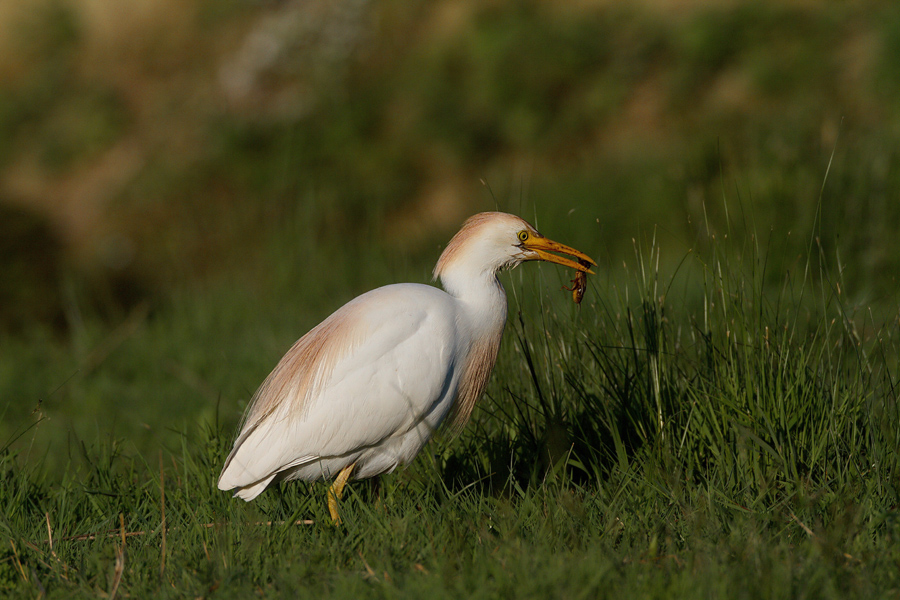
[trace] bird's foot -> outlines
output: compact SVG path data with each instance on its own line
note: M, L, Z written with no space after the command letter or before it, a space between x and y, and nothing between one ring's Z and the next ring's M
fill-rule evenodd
M338 503L342 496L344 488L355 466L355 462L341 470L328 490L328 509L334 525L339 527L341 520L338 508Z

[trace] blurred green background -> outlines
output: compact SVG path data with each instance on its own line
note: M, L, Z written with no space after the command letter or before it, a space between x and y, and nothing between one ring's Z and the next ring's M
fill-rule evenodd
M667 0L547 2L302 0L17 0L0 3L0 405L4 440L16 440L35 418L47 418L46 435L103 433L123 431L140 446L140 430L150 439L197 417L236 422L239 407L291 342L335 308L363 290L395 281L427 281L440 248L470 213L497 208L522 215L550 236L596 256L605 281L634 253L634 240L658 239L663 272L673 271L688 253L717 235L760 248L772 266L765 275L780 282L813 244L842 273L847 303L896 315L900 249L900 8L891 1L852 2ZM135 382L156 381L156 399Z

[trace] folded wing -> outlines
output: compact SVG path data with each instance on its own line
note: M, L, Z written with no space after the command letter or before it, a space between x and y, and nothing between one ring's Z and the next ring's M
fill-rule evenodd
M246 499L254 497L280 472L329 457L340 457L377 446L390 438L407 432L427 418L439 423L449 409L458 381L458 366L453 363L454 349L458 343L454 299L434 287L414 284L399 284L374 290L348 303L296 342L257 391L245 416L245 421L217 484L220 489L242 488L237 493Z

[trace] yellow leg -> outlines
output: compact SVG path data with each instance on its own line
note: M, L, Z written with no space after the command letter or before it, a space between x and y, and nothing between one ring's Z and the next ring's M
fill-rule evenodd
M341 520L338 510L338 501L341 499L344 488L355 466L355 462L341 470L328 490L328 508L334 524L340 526Z

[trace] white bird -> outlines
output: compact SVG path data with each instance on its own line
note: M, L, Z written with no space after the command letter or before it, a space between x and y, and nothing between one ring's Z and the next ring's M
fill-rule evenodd
M348 478L361 479L387 473L411 461L446 420L455 431L464 426L487 383L497 357L507 313L506 295L496 273L525 261L544 260L589 273L589 256L546 238L519 216L489 211L469 218L443 251L434 270L445 291L429 285L404 283L380 287L350 301L297 341L258 389L246 411L241 428L218 481L218 489L229 490L249 502L273 482L292 479L317 480L336 477L328 492L328 509L335 524L340 521L336 506ZM560 252L585 261L581 263L551 253Z

